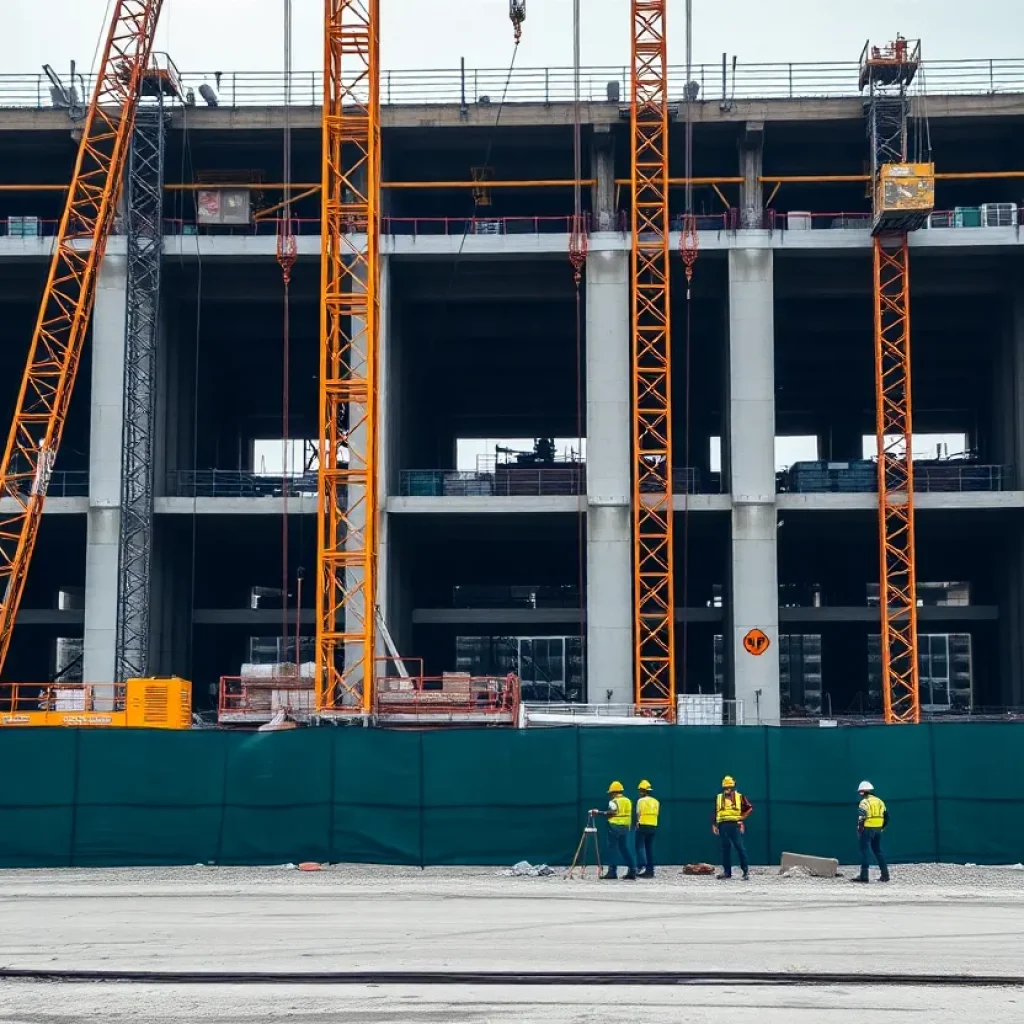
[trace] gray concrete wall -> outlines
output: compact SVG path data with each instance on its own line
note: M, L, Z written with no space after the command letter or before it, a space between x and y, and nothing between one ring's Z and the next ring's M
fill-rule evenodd
M586 271L587 504L587 643L588 699L592 702L630 703L633 698L631 487L630 466L631 429L630 294L627 253L600 252L590 254Z
M730 489L733 497L731 567L731 639L735 697L743 703L746 723L776 724L780 718L778 639L778 594L774 451L775 413L774 377L773 254L764 250L736 250L729 254L729 449ZM744 637L752 630L760 630L769 638L769 647L758 656L745 650Z

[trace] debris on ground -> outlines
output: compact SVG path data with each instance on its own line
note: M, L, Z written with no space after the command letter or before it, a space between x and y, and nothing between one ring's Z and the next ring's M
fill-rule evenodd
M298 864L298 870L306 872L322 871L322 865L318 862L310 862L302 862Z
M529 862L524 860L516 863L512 868L500 870L499 875L503 877L546 877L556 874L555 869L545 864L533 865Z
M784 869L780 869L780 876L784 878L812 878L814 876L810 869L804 865L795 864Z
M692 863L684 865L683 872L686 875L700 876L703 875L714 875L716 870L714 866L706 863Z

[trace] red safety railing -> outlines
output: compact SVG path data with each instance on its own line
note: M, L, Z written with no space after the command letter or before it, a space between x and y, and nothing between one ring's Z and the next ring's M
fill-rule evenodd
M55 712L124 711L126 706L126 692L123 684L112 684L102 685L74 683L1 683L0 688L0 713Z
M496 236L542 234L570 234L572 227L572 216L510 216L483 218L445 217L389 217L382 219L382 233L386 235L416 236Z
M280 709L298 716L309 715L314 709L314 683L312 678L305 678L293 674L276 677L253 677L231 676L221 677L219 691L218 712L220 717L225 718L248 716L264 716L269 718Z
M385 671L377 677L375 689L375 713L385 724L389 720L414 719L418 722L473 722L479 724L515 724L521 699L520 679L512 672L504 676L471 676L467 673L446 673L440 676L424 676L420 659L404 659L406 668L417 664L421 671L404 676ZM395 658L378 658L377 662L395 666Z

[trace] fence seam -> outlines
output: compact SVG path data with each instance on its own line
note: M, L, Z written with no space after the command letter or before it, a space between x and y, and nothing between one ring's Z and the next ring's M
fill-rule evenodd
M222 764L222 784L221 807L215 851L214 864L221 865L223 850L223 842L228 794L228 782L229 738L228 734L224 734L221 739L223 749Z
M79 799L79 781L81 770L80 756L82 729L74 729L74 777L71 810L71 817L69 841L69 856L68 861L69 867L75 867L75 850L77 839L78 809Z

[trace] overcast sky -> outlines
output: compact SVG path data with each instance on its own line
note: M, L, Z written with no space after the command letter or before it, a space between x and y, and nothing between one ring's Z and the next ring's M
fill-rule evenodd
M769 0L695 0L695 60L720 63L723 51L743 62L856 60L865 39L885 42L897 32L924 39L923 55L932 59L1024 57L1024 21L1020 0ZM512 56L512 31L507 17L508 0L381 0L384 68L450 68L464 55L470 68L506 68ZM282 68L283 0L164 0L157 48L168 50L182 71L268 71ZM36 72L44 62L64 69L71 58L91 67L99 33L111 0L0 0L0 72ZM527 0L528 15L517 67L570 66L572 61L572 0ZM629 56L629 0L583 0L582 61L589 65L623 65ZM321 63L320 25L324 0L293 0L296 69L314 69ZM684 0L669 0L669 49L671 63L684 63Z

